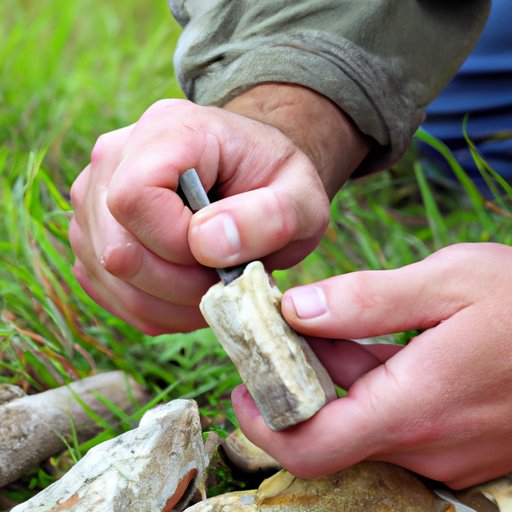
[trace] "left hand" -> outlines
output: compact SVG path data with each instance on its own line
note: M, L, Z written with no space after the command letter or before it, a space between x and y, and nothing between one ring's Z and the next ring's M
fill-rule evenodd
M512 472L512 248L503 244L454 244L437 252L420 262L393 270L356 272L290 290L283 297L282 310L286 319L294 329L307 336L329 338L364 338L415 329L426 329L403 348L387 345L360 345L350 341L311 340L311 345L337 384L349 390L347 396L331 402L311 419L287 431L275 432L267 427L245 387L241 386L233 392L233 404L242 429L249 439L269 453L297 476L313 477L338 471L365 459L392 462L455 488L462 488Z

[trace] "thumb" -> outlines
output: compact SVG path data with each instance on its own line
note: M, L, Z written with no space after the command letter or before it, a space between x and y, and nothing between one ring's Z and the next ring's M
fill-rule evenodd
M226 267L256 259L262 259L270 255L265 262L268 268L277 268L291 266L303 258L318 245L328 223L329 205L325 192L318 178L311 173L308 177L296 169L304 164L309 165L305 158L302 163L299 156L295 165L295 172L303 177L299 181L285 171L267 186L244 192L222 199L199 211L193 216L189 231L189 242L191 250L196 259L204 265L214 267Z
M468 280L460 278L461 267L460 260L452 256L461 250L453 246L437 252L422 261L398 269L379 271L362 271L338 276L312 284L291 289L284 293L282 304L283 315L293 328L309 336L332 338L364 338L414 329L429 328L450 317L471 303L477 291L472 289Z
M224 267L255 259L276 251L291 241L296 233L299 220L289 198L278 194L271 187L266 187L225 198L194 214L189 231L189 241L192 252L198 261L207 266L216 267Z

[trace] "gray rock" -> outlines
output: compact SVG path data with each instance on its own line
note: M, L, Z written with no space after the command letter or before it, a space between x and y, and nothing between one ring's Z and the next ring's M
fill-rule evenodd
M202 437L197 404L191 400L176 400L146 412L140 422L139 427L93 448L67 473L58 481L28 501L14 508L12 512L167 512L183 509L199 485L207 463Z
M1 383L0 386L0 406L15 399L20 398L26 395L24 391L19 387L11 384Z

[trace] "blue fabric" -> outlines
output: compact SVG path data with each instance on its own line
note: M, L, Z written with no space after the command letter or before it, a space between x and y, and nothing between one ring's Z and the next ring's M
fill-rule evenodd
M449 146L458 160L476 181L480 181L480 175L467 148L462 131L462 125L465 114L469 114L468 125L468 134L488 163L498 172L512 182L512 0L493 0L490 16L480 40L473 52L461 67L454 78L427 110L427 117L422 127ZM496 140L496 136L508 132L508 137L503 140Z

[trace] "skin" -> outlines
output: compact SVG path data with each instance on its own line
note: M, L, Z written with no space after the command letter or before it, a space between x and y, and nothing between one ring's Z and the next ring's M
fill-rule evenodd
M99 137L92 152L91 161L74 183L71 194L75 212L70 228L70 240L76 255L75 274L82 287L102 306L148 334L190 331L205 325L197 307L202 294L218 279L213 271L202 266L222 267L262 258L268 269L286 268L301 260L319 243L329 219L329 200L367 155L371 144L335 105L313 91L295 85L262 84L241 95L221 109L194 105L184 100L164 100L150 107L135 124ZM357 272L286 291L282 303L283 315L296 330L310 337L311 344L337 384L348 390L348 395L329 404L310 420L284 432L269 431L244 386L233 392L234 408L244 433L298 476L312 477L336 471L365 459L390 461L458 489L512 471L512 422L510 326L512 315L508 284L512 258L512 249L498 244L460 244L443 249L423 261L396 270ZM196 166L206 189L218 201L193 215L176 193L179 173ZM350 340L411 329L425 329L404 348L382 345L360 345Z
M338 108L327 99L308 89L293 85L265 84L255 88L226 105L224 109L198 106L183 100L163 100L150 107L135 124L101 136L94 146L90 163L78 177L70 191L75 214L71 222L69 236L76 258L74 272L82 287L102 306L147 334L190 331L206 325L197 306L205 291L219 279L214 272L203 267L224 267L256 259L263 259L268 269L285 268L297 263L317 246L329 221L329 199L367 154L369 143ZM176 193L179 173L196 166L204 186L219 200L193 215ZM283 125L290 126L289 137L280 130ZM297 123L296 119L306 119L307 123Z
M512 277L512 248L501 244L455 244L437 252L420 262L393 270L355 272L289 290L283 296L282 313L294 329L312 337L311 344L337 384L348 390L347 396L330 403L310 420L284 432L274 432L266 427L245 387L233 391L233 404L242 429L249 439L272 455L293 473L305 477L313 477L337 471L365 459L386 461L400 465L432 479L442 481L454 488L462 488L500 476L512 470L512 355L510 337L512 306L508 277ZM377 336L411 329L426 329L401 350L394 346L360 345L346 339Z

